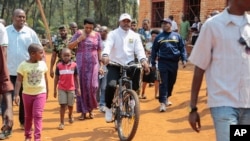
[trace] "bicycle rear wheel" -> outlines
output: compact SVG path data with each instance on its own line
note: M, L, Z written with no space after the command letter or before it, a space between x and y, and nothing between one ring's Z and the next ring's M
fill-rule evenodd
M118 118L117 123L118 121L117 126L118 134L121 141L131 141L135 135L139 124L140 110L138 97L135 91L128 89L127 89L123 91L123 105L122 109L119 109L122 111L119 111L120 115Z

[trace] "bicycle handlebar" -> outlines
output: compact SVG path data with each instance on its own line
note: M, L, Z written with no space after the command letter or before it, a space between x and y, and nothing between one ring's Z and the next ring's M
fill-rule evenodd
M141 64L137 64L135 63L128 65L122 65L118 63L114 62L111 62L110 60L109 64L115 66L122 67L126 69L130 68L131 67L142 68Z

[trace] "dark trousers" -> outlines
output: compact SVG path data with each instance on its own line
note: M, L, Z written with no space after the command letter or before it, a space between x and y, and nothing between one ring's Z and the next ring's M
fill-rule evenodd
M114 92L115 92L118 81L121 76L120 71L120 67L117 66L107 65L108 70L107 77L107 84L105 94L105 98L106 106L109 108L111 108L112 101L114 96ZM132 78L133 86L132 84L133 90L137 91L139 89L140 81L140 69L136 68L130 68L127 72L128 77Z
M19 108L19 120L20 124L24 124L24 119L25 121L24 116L25 118L24 112L24 108L22 96L23 87L21 85L21 88L19 92L20 101ZM1 107L2 109L2 113L4 113L6 109L6 101L3 99ZM10 76L10 79L13 85L15 86L17 76ZM12 93L12 100L14 100L14 90Z
M166 105L167 99L167 98L171 96L174 85L176 81L178 66L178 62L174 62L162 61L159 60L158 68L160 73L160 77L159 92L159 102L161 103L165 103Z

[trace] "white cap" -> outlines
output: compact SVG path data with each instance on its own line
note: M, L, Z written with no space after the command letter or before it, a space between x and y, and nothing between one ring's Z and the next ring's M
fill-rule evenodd
M131 17L128 13L125 13L121 14L121 15L119 19L119 21L123 21L123 20L127 19L131 21L132 21Z

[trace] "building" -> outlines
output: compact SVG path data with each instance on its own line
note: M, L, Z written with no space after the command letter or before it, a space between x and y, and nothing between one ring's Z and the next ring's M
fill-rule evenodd
M198 16L203 23L206 20L207 16L211 14L212 12L216 10L221 11L227 6L228 2L228 0L140 0L139 11L138 24L139 28L142 24L143 19L148 18L146 19L150 19L152 28L159 28L161 19L168 17L169 15L173 15L174 19L177 23L179 25L181 21L181 18L184 14L187 18L189 20L192 25L195 16Z

